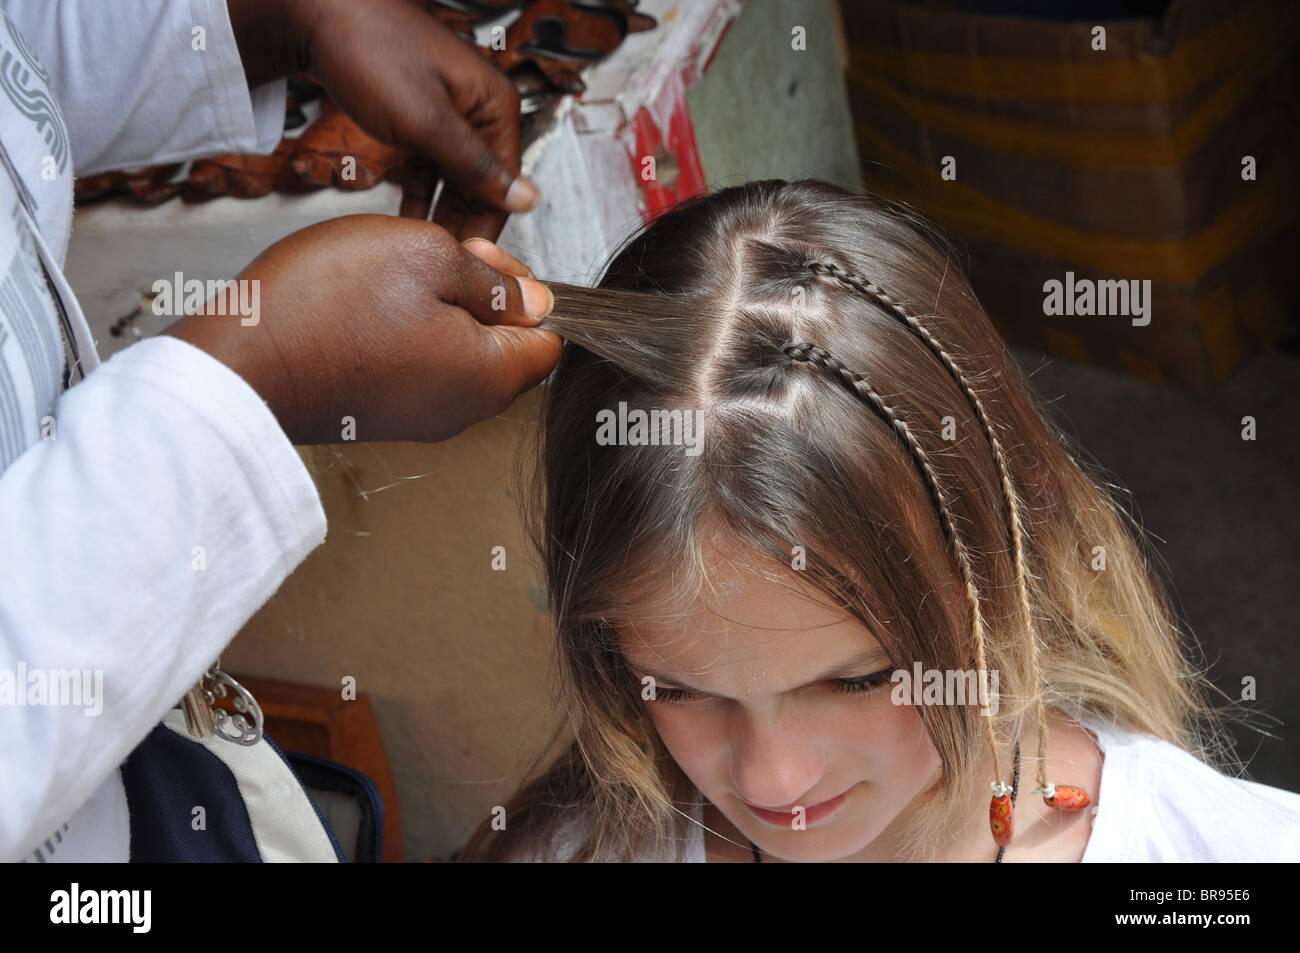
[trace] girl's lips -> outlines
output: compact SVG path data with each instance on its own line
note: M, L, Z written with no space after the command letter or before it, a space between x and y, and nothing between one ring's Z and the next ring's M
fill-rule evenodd
M805 806L804 815L805 822L810 825L836 811L845 801L853 789L851 788L839 796L812 806ZM742 800L746 807L758 818L776 827L791 828L795 816L791 810L783 811L774 811L756 807Z

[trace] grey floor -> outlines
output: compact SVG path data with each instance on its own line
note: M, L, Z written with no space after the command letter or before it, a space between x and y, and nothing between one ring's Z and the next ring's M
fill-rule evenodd
M1300 626L1296 621L1300 572L1300 358L1275 350L1249 363L1214 394L1191 396L1037 353L1019 350L1015 353L1060 424L1118 484L1125 486L1158 558L1164 562L1186 628L1199 640L1213 682L1234 699L1240 699L1244 678L1254 678L1257 698L1239 704L1273 738L1252 729L1235 728L1239 755L1254 780L1300 791ZM748 0L700 85L688 97L704 166L712 188L759 178L815 177L860 188L859 161L852 135L831 5L827 0ZM800 54L790 49L791 27L805 26L808 50ZM1248 415L1257 420L1257 440L1243 441L1241 418Z

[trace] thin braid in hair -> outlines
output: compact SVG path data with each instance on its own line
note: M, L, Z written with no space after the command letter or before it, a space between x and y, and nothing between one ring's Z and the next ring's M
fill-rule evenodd
M804 265L816 274L823 274L867 297L899 320L921 340L945 367L958 387L963 393L980 424L992 451L1007 509L1019 603L1025 622L1030 649L1030 678L1035 690L1035 706L1038 725L1038 779L1040 787L1046 787L1046 764L1047 730L1042 694L1039 690L1040 675L1037 630L1028 591L1026 562L1024 553L1022 511L1004 451L981 400L956 362L918 318L875 283L864 277L844 270L833 263L809 259Z
M805 342L787 342L781 349L795 361L807 362L827 368L857 396L865 401L900 438L916 465L939 513L941 527L958 563L966 597L972 613L972 631L976 648L976 662L981 673L986 672L984 625L979 594L968 550L956 529L948 498L939 483L926 453L907 424L863 376L844 367L822 348ZM996 741L992 728L992 718L987 718L985 725L993 760L994 776L1000 780L1001 774Z

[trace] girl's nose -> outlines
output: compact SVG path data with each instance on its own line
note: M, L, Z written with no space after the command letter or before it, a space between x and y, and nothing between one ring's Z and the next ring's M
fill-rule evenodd
M731 726L732 740L731 776L736 795L756 807L779 811L797 805L812 806L800 800L815 790L826 768L823 749L813 731L815 723L799 717L793 706L779 702L760 709L740 709L734 714Z

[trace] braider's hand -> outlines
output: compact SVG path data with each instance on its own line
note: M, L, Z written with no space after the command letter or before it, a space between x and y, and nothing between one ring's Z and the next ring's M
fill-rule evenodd
M228 0L231 20L251 86L287 73L304 72L327 89L341 108L369 134L408 153L410 163L401 210L403 216L425 218L438 174L448 180L437 218L459 238L498 236L509 213L527 211L538 203L536 186L520 174L519 96L511 81L433 16L408 0Z
M459 242L443 228L430 223L378 215L358 215L329 220L290 235L263 252L237 278L260 282L256 324L238 315L199 314L186 317L166 331L206 351L238 372L266 401L294 444L342 442L343 417L354 418L356 440L440 441L506 409L517 395L542 381L559 360L562 344L558 335L535 327L550 310L553 296L521 264L487 241Z

